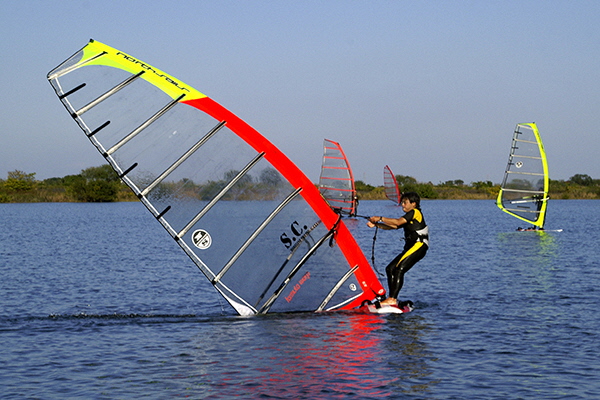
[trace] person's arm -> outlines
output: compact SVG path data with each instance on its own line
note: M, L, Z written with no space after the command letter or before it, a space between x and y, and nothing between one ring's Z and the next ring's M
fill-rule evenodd
M382 229L388 230L391 229L398 229L407 222L404 217L396 218L390 218L378 216L373 216L369 218L368 226L372 227L376 226Z

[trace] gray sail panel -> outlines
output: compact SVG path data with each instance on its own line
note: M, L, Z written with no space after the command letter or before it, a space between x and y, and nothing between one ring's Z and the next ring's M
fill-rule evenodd
M78 68L77 55L49 74L49 79L61 101L100 152L207 277L212 281L225 265L228 269L214 285L241 314L253 313L265 305L265 299L271 298L269 309L273 312L298 311L314 311L348 271L346 257L334 241L322 240L331 234L310 204L301 195L286 203L285 198L303 188L292 186L277 170L268 158L228 127L226 120L219 120L192 106L179 102L145 79L132 79L137 73L106 65L88 65ZM343 304L363 292L353 274L335 293L330 304ZM274 298L274 292L285 280L286 284ZM77 115L76 110L86 109L84 114ZM212 135L219 124L226 124Z

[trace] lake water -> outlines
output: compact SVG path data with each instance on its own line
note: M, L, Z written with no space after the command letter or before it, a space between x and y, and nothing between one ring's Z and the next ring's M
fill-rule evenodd
M499 210L492 201L423 201L422 209L431 230L431 247L427 256L408 273L400 298L414 300L416 308L411 314L386 316L351 313L309 313L238 317L168 235L139 203L93 204L0 204L0 343L0 399L103 399L132 398L256 399L600 399L600 289L600 265L597 247L600 240L600 201L551 200L546 228L563 232L515 232L516 227L526 225ZM374 264L380 272L401 247L400 231L378 231ZM400 216L401 209L386 201L363 201L359 208L360 215ZM370 260L374 231L361 219L347 221Z

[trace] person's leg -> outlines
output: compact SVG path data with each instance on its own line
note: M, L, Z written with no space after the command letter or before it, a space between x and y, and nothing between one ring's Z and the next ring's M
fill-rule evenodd
M386 305L393 305L397 304L398 295L403 286L404 280L404 274L410 270L415 264L425 256L428 247L419 241L409 250L400 254L386 267L386 271L388 278L388 284L389 288L388 299L384 300L381 304Z

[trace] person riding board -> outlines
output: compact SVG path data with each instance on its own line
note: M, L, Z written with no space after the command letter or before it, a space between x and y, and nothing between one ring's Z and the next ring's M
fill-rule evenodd
M420 196L414 192L409 192L402 194L401 205L405 214L399 218L391 218L379 216L372 216L366 224L370 227L378 227L386 230L403 228L404 232L405 244L402 252L391 261L386 268L386 272L389 289L388 298L379 303L383 306L387 305L396 306L398 305L397 299L404 282L404 274L410 270L413 266L425 256L429 246L428 227L425 222L423 215L420 208Z

